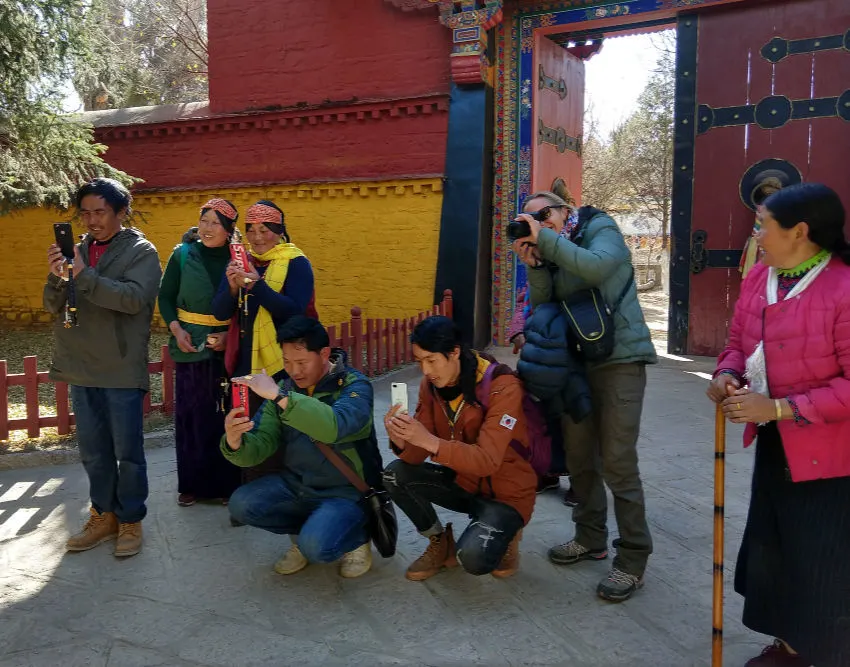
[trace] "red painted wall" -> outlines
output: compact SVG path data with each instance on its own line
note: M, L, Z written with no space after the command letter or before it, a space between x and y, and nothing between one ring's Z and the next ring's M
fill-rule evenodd
M211 46L209 60L209 82L211 109L214 113L239 111L274 106L289 107L303 103L313 105L325 102L402 97L433 93L448 93L451 44L451 31L439 25L437 9L404 12L382 0L208 0L208 32Z
M110 147L105 157L112 165L144 180L138 189L187 188L226 185L392 178L443 174L445 159L449 100L441 95L395 103L377 103L306 112L279 112L166 123L98 128L96 138Z

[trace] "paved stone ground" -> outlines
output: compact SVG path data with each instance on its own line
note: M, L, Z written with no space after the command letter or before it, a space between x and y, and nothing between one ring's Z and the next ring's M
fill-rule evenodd
M512 579L475 578L456 569L419 584L404 580L404 568L426 545L403 516L398 556L387 561L377 557L372 572L358 580L341 580L334 566L314 566L288 579L274 574L272 564L288 547L288 539L246 527L230 528L226 509L213 504L180 509L175 502L176 474L173 448L149 451L151 494L144 552L126 561L115 561L107 544L82 554L65 554L62 543L83 521L88 508L86 479L79 464L0 471L0 666L74 666L397 665L542 665L674 667L709 664L712 596L713 411L703 394L705 380L693 374L710 370L707 360L665 360L650 369L640 453L655 548L644 589L626 604L614 605L597 600L593 590L611 561L564 568L547 563L546 548L571 536L569 512L554 493L541 495L522 544L522 570ZM740 430L730 427L727 475L727 571L731 572L744 523L752 458L740 448ZM741 605L727 578L726 665L742 665L765 641L740 625ZM390 379L417 384L417 369L407 369L376 384L376 415L382 414L388 401Z

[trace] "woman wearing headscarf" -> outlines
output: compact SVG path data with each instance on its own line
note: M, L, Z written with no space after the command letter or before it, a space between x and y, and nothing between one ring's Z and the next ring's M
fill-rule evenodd
M748 667L846 667L850 664L850 411L850 246L845 239L845 210L837 194L825 185L804 184L785 187L766 199L758 211L759 223L755 237L763 256L744 280L731 324L728 345L719 358L708 393L733 423L745 423L744 446L756 443L750 506L735 573L735 590L744 597L743 623L748 628L777 639L759 655L746 663Z
M279 380L283 374L283 355L276 337L276 329L293 315L305 315L318 319L315 307L314 276L310 262L300 249L292 243L288 234L283 213L271 200L261 200L248 208L245 217L246 236L249 244L250 266L246 272L233 263L228 266L213 303L213 314L220 319L233 319L228 335L226 362L228 376L233 377L264 372ZM274 459L255 467L244 469L244 482L278 469L278 464ZM254 414L261 404L254 393L250 394L249 413Z
M178 503L182 506L192 506L198 498L219 498L226 500L240 482L239 470L220 455L218 444L224 431L224 412L221 405L221 382L225 376L223 358L229 320L216 318L212 312L212 302L230 259L229 244L238 216L235 206L226 199L213 198L201 207L199 224L187 232L169 259L161 283L159 299L160 312L171 332L169 352L176 365L175 432L178 479Z

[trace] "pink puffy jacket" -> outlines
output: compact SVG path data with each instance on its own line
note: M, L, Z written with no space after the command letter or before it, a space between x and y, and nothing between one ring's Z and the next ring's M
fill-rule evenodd
M779 421L779 428L792 478L796 482L826 478L850 476L850 268L835 256L818 277L797 297L768 306L765 293L768 271L764 264L754 267L743 283L729 333L729 343L718 359L717 369L728 369L744 375L746 361L764 335L764 349L770 396L777 399L788 398L795 402L801 415L810 422L797 424L792 420ZM756 438L756 424L748 424L744 437L746 447Z

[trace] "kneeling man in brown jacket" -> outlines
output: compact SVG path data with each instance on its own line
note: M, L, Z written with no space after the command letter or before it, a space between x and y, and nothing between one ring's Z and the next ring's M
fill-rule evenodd
M400 458L385 468L384 485L394 501L430 543L423 555L408 567L406 577L419 582L459 563L469 574L508 577L518 570L521 530L531 517L536 495L537 475L520 450L530 446L522 404L524 388L510 368L481 356L462 342L460 330L451 319L433 316L418 324L411 336L413 352L423 372L415 416L400 413L398 405L391 407L384 420L394 450ZM433 505L469 515L472 520L455 545L450 523L444 528ZM490 394L483 397L482 388Z

